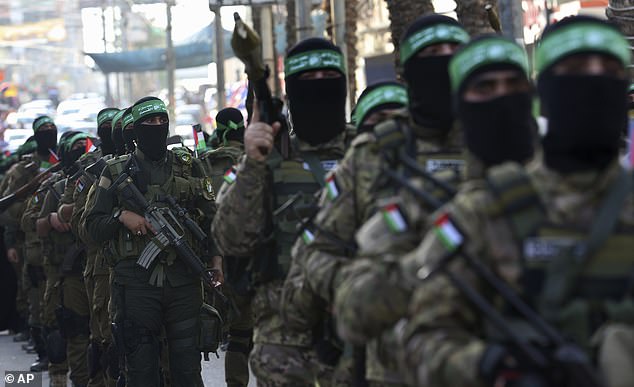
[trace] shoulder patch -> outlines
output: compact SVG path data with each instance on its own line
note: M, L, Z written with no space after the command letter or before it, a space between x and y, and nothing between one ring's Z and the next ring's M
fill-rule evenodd
M408 227L408 224L403 214L400 209L399 205L395 203L392 203L385 206L381 209L381 213L384 220L389 230L393 233L401 233L407 231Z
M237 171L235 167L236 166L233 166L227 170L224 174L223 178L226 183L229 184L233 184L237 178Z
M110 179L104 176L101 176L98 184L100 188L109 189L112 183Z
M332 201L336 199L339 195L339 189L337 185L335 173L334 171L328 175L325 180L326 184L325 186L327 193L327 195L328 199Z

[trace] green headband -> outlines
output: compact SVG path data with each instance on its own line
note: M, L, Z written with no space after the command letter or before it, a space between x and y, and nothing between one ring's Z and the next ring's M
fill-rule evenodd
M74 135L69 138L65 139L64 144L60 144L63 145L67 152L71 150L74 143L81 140L87 139L90 136L86 133L81 132L83 133L78 133Z
M477 69L490 64L510 64L515 65L521 69L528 76L529 65L525 50L517 44L500 37L491 37L467 45L452 57L449 66L449 72L451 80L452 90L457 91L470 74L471 74Z
M408 97L406 89L404 86L390 85L385 85L377 88L362 97L358 102L355 109L355 122L357 127L361 125L364 118L370 110L380 105L388 103L398 103L407 106L408 102Z
M287 77L293 74L310 70L331 68L339 71L343 74L345 74L345 68L343 56L339 52L331 50L313 50L294 55L285 59L285 76Z
M53 120L49 117L48 116L44 116L37 118L33 123L33 129L36 133L39 129L41 127L45 124L49 123L55 125Z
M240 122L236 123L230 120L229 120L226 125L222 123L217 121L216 124L218 130L222 130L226 131L231 130L236 130L242 128L244 128L244 122Z
M598 52L608 54L613 56L620 60L625 68L629 65L631 57L631 53L629 45L627 41L620 32L609 26L597 23L587 22L580 22L562 27L558 30L553 31L541 40L536 49L535 56L536 71L540 73L557 61L570 54L588 52Z
M421 30L404 39L400 48L400 60L402 65L415 54L422 49L428 46L439 43L446 43L450 42L463 44L468 42L470 38L469 34L460 26L445 24L437 24Z
M132 113L125 114L124 112L122 124L122 128L124 128L130 124L134 121Z
M162 100L154 99L153 100L149 100L134 106L133 105L132 111L133 121L138 122L142 118L147 116L161 113L168 114L166 107Z
M97 118L97 122L98 126L100 126L104 123L112 120L119 110L119 109L114 108L103 111L101 114L99 114Z
M111 127L114 129L116 125L123 116L123 115L125 111L123 110L121 110L117 112L112 119Z

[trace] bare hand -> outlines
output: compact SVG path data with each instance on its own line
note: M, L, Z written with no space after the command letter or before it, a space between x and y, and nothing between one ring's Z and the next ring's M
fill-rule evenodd
M9 248L7 251L7 257L9 262L12 263L16 264L20 262L20 258L18 253L16 249L14 248Z
M131 211L123 210L120 215L118 219L129 231L138 236L145 235L149 232L155 233L150 224L144 217Z
M221 285L225 282L222 264L222 257L220 256L214 256L212 259L212 268L214 275L215 282L215 286L219 286Z
M61 233L64 233L70 231L70 224L62 222L57 212L54 213L51 213L49 217L49 221L52 227L57 231Z
M261 162L266 160L274 144L274 139L281 127L281 123L275 122L272 126L263 122L259 122L259 111L255 100L254 105L253 116L251 122L252 122L247 128L245 132L244 143L245 141L245 151L248 157Z

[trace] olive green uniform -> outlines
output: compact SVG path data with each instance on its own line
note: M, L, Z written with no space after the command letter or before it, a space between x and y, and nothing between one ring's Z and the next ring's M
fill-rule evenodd
M251 309L251 292L247 283L247 269L248 259L232 257L224 257L223 264L225 283L222 288L225 295L230 298L236 310L225 306L223 315L227 323L228 345L225 357L225 379L228 387L247 387L249 380L248 357L252 346L253 322L253 315ZM237 141L228 141L227 144L210 151L204 153L201 158L211 179L215 191L219 192L224 181L224 175L232 166L236 165L240 156L244 153L243 144Z
M53 248L50 257L51 263L59 268L61 275L60 290L61 310L62 321L59 321L60 330L66 342L67 360L70 372L69 377L76 386L86 386L89 380L86 353L89 342L89 313L88 302L82 275L85 258L82 247L76 240L71 231L62 233L52 229L49 235ZM38 218L47 218L51 213L56 213L59 205L68 203L70 198L62 196L68 183L68 179L63 179L56 183L53 187L62 198L58 200L49 190L46 196Z
M250 356L251 367L260 386L311 386L317 380L323 385L328 385L332 377L332 368L318 361L312 348L313 335L310 329L295 329L283 323L280 313L283 279L287 274L290 264L290 250L300 221L311 213L315 206L313 195L320 188L315 177L333 168L343 151L343 133L329 142L313 147L299 140L295 142L289 157L285 159L275 150L265 163L243 157L234 173L238 176L223 186L219 196L219 211L213 223L212 232L219 247L226 255L253 259L251 279L256 288L252 304L255 321L254 328L254 347Z
M206 176L200 163L189 154L178 154L168 150L164 160L153 162L148 160L138 148L133 155L126 155L110 160L100 179L95 191L95 199L92 205L86 208L85 223L90 238L98 242L109 241L114 261L112 276L112 302L114 306L114 321L117 325L117 332L125 348L126 380L130 386L159 386L159 336L163 327L167 334L171 381L173 386L202 386L200 358L200 352L197 348L198 332L198 319L202 303L202 289L200 279L193 275L171 247L167 247L147 270L135 263L140 253L150 240L149 236L134 235L112 216L119 209L139 211L132 208L118 196L116 189L108 190L123 170L129 157L134 157L140 169L135 178L145 182L148 201L159 206L166 206L158 200L162 194L170 194L198 220L203 227L208 227L215 213L214 194L210 179ZM193 245L200 252L208 252L204 259L216 255L213 245L205 246ZM194 238L186 230L186 239L192 244Z

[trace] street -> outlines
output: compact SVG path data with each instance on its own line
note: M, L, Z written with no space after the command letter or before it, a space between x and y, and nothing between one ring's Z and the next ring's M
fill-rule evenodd
M7 331L0 332L0 376L4 376L6 370L16 371L26 371L35 359L35 355L27 354L20 348L23 343L15 343ZM206 387L218 387L225 386L224 375L224 352L219 351L220 358L217 358L211 353L209 362L202 361L203 371L203 380ZM43 386L48 386L48 373L43 373ZM255 387L256 384L252 376L249 385L251 387ZM69 380L69 386L71 385Z

